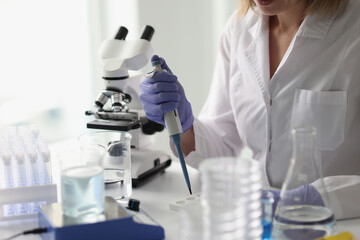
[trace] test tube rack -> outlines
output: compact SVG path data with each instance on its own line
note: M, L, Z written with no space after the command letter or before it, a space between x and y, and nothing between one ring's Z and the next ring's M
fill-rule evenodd
M39 135L39 129L35 126L21 126L17 127L11 127L6 130L0 129L0 221L5 221L37 217L39 206L46 203L52 203L57 201L57 186L52 181L51 156L49 148Z
M3 189L0 189L0 221L8 221L22 219L35 218L39 215L37 211L22 214L6 215L4 209L8 208L12 206L26 204L34 204L53 203L57 202L57 188L56 184L47 184L41 185L19 187Z

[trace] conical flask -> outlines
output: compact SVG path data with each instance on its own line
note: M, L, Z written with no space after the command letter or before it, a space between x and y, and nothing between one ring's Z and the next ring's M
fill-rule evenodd
M276 208L272 235L274 239L310 240L330 235L335 222L333 212L330 207L329 200L322 177L320 159L320 151L318 151L316 143L316 129L312 127L297 127L292 130L293 152L288 171L280 193L280 199Z

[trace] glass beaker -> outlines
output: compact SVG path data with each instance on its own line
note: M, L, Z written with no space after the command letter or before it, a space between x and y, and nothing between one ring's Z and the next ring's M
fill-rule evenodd
M131 134L127 132L113 131L93 131L80 135L78 139L81 145L90 143L94 144L98 144L104 147L106 151L103 164L104 170L104 177L105 187L107 194L117 199L126 198L130 197L132 193L131 163Z
M274 239L305 239L310 240L330 235L335 222L333 213L330 207L329 202L323 180L321 171L320 158L320 153L317 149L316 140L316 129L312 127L297 127L292 130L293 154L286 177L281 189L280 198L275 213L273 225L273 231L272 235ZM316 188L310 185L316 181Z
M104 212L104 202L105 200L103 178L103 170L102 163L105 152L105 150L101 145L88 144L81 146L81 149L70 149L59 154L61 174L61 184L62 208L64 215L71 217L81 217L100 214Z

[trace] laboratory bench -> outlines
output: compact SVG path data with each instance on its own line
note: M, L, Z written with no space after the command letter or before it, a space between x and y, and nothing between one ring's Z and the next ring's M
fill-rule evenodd
M168 168L162 173L155 176L149 181L143 185L137 188L134 188L132 198L140 200L140 207L165 229L165 239L170 240L175 240L179 239L179 232L181 223L178 214L174 211L169 209L169 204L189 196L189 192L184 179L179 162L175 159L169 168ZM32 229L37 227L37 219L29 219L27 220L23 220L8 222L0 222L0 240L25 230ZM356 219L337 221L335 231L337 232L349 231L360 240L360 219ZM198 171L188 166L189 175L191 180L192 189L193 193L197 193L201 191L200 175ZM29 240L41 239L40 236L34 235L29 235L25 236L19 237L14 240L20 239Z

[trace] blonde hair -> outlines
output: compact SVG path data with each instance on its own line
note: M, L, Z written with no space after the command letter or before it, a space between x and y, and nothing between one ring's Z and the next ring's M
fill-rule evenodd
M349 0L308 0L308 5L305 14L308 15L317 13L320 16L325 16L329 14L334 13L339 9L341 5L347 2ZM244 15L249 11L247 10L252 9L256 6L254 0L239 0L238 14L239 13L240 15Z

